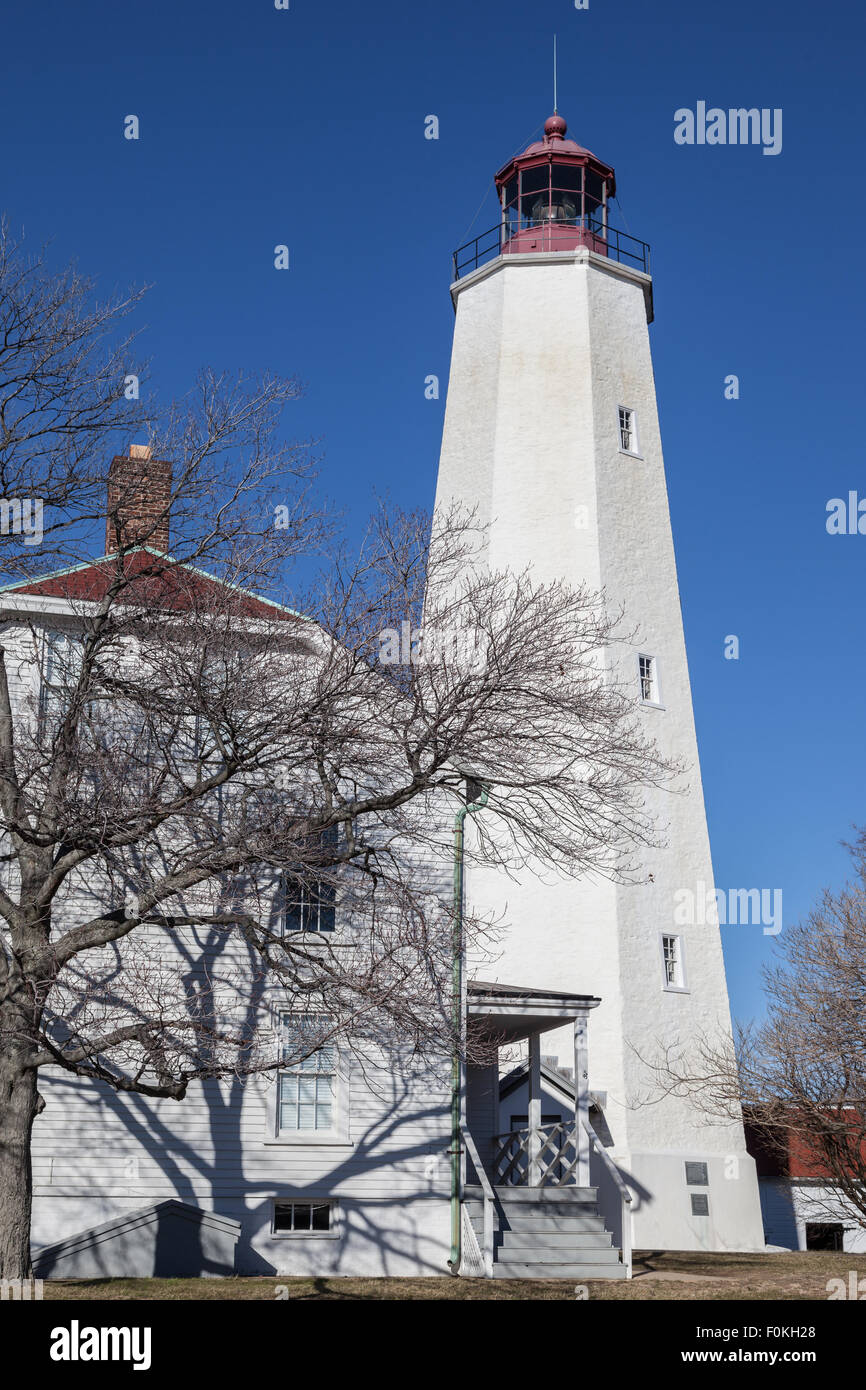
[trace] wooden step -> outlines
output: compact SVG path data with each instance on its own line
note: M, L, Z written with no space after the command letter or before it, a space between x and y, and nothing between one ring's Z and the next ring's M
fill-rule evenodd
M495 1262L493 1268L493 1277L499 1279L517 1279L521 1280L558 1279L583 1280L604 1279L620 1279L625 1277L625 1270L621 1263L601 1263L594 1260L541 1265L518 1261Z
M536 1215L532 1211L526 1216L515 1216L508 1212L503 1214L503 1219L499 1219L498 1212L493 1217L493 1225L498 1230L519 1230L528 1234L537 1233L539 1238L553 1234L561 1234L565 1236L581 1236L586 1232L602 1231L606 1220L596 1212L582 1212L578 1215ZM481 1233L484 1228L484 1219L480 1213L469 1212L474 1232Z
M594 1248L610 1249L612 1245L612 1234L601 1226L594 1231L578 1233L544 1232L546 1233L504 1231L494 1236L494 1248L504 1251L516 1250L545 1252L550 1258L550 1252L563 1249L570 1251ZM502 1258L510 1258L505 1253Z
M541 1202L529 1204L498 1200L494 1204L494 1209L508 1220L518 1220L553 1218L558 1220L581 1219L593 1219L600 1216L597 1203L586 1201L573 1202L569 1204ZM483 1218L483 1204L470 1199L465 1205L471 1218Z
M494 1252L494 1262L503 1264L524 1263L540 1267L545 1267L565 1262L574 1263L586 1262L595 1265L619 1264L619 1251L607 1246L574 1247L541 1247L518 1249L501 1247Z
M565 1185L561 1186L528 1187L522 1186L497 1186L493 1188L497 1199L504 1203L529 1203L537 1205L541 1203L566 1204L577 1202L596 1204L599 1190L595 1187L581 1187ZM481 1200L483 1195L480 1185L467 1184L465 1188L465 1198Z

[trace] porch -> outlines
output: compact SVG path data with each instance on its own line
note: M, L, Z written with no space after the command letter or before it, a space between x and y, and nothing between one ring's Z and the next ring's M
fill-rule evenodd
M467 1068L462 1132L464 1152L462 1273L493 1277L552 1277L619 1278L631 1276L630 1191L590 1122L591 1098L588 1087L588 1019L600 1000L596 997L473 981L467 988L467 1034L470 1044L481 1045L489 1060ZM562 1119L543 1114L541 1035L569 1025L573 1033L574 1082L571 1114ZM502 1128L499 1117L499 1049L523 1042L527 1043L525 1123ZM615 1247L598 1206L598 1185L592 1184L592 1166L604 1171L607 1190L615 1194L619 1207L619 1248Z

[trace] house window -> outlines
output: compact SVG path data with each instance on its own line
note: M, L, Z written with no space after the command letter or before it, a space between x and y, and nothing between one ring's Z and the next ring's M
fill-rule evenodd
M40 693L40 714L44 721L52 722L61 720L66 710L70 695L77 684L81 671L83 652L83 639L79 634L62 630L45 631L43 646Z
M334 1131L335 1125L337 1062L337 1045L331 1038L315 1048L315 1041L329 1030L332 1020L320 1015L283 1014L281 1018L281 1060L284 1064L278 1074L278 1104L277 1129L279 1135Z
M638 447L636 413L634 410L620 406L618 410L620 446L622 451L634 454L639 452Z
M192 730L191 759L197 766L197 773L204 781L222 770L223 761L210 719L197 713L194 718ZM229 789L225 783L219 783L208 795L212 798L217 820L221 823L226 807L226 798ZM153 738L151 731L145 726L143 732L148 749L152 748Z
M692 1186L708 1186L708 1168L706 1163L702 1162L685 1162L686 1184Z
M682 942L680 936L663 934L661 938L664 988L671 990L681 990L685 989L683 963Z
M806 1249L814 1251L831 1251L842 1252L844 1248L843 1240L844 1228L841 1223L806 1223L805 1228Z
M301 931L326 933L335 931L335 887L318 879L286 879L283 890L284 896L283 930L287 933Z
M709 1208L708 1195L703 1193L693 1193L691 1196L691 1212L693 1216L709 1216Z
M284 933L300 931L322 933L334 932L336 924L336 889L334 884L316 874L314 864L318 853L326 863L336 852L338 837L337 827L331 827L317 837L315 850L310 857L313 862L299 866L297 870L285 874L282 883L282 925Z
M272 1235L323 1235L332 1234L334 1230L334 1204L330 1201L291 1201L275 1200L273 1210Z
M647 654L639 654L638 661L640 692L642 702L656 705L660 704L657 661L655 657Z

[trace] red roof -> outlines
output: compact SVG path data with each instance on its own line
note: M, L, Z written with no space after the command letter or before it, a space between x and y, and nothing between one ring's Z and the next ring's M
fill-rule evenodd
M226 594L237 598L237 614L252 618L290 620L304 617L281 605L268 601L255 594L146 547L127 552L123 559L124 572L130 582L124 596L125 601L145 604L150 608L189 612L211 596L225 600ZM16 593L98 603L104 598L117 572L118 556L112 555L67 570L51 573L42 578L8 586L1 592Z
M791 1128L778 1132L775 1142L750 1121L748 1111L743 1115L747 1150L755 1158L758 1177L786 1177L792 1179L827 1179L831 1177L824 1158L807 1136L796 1132L794 1125L796 1117L792 1112ZM848 1143L856 1146L860 1123L856 1110L846 1107L840 1116L828 1110L828 1120L841 1120L854 1131ZM860 1143L860 1161L866 1163L866 1140Z

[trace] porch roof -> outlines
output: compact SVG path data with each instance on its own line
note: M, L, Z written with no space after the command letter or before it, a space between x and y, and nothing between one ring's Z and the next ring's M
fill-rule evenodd
M481 1032L497 1035L503 1043L517 1042L537 1033L549 1031L585 1015L602 1001L596 996L570 993L497 983L470 981L467 987L467 1011L469 1023Z

